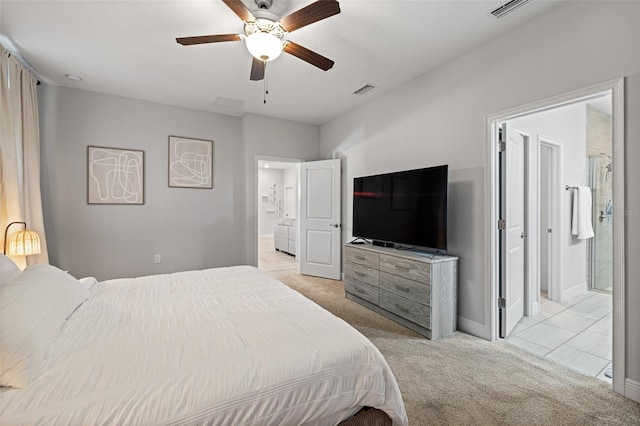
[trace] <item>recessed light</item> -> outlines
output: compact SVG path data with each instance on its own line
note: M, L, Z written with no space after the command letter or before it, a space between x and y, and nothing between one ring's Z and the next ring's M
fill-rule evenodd
M77 81L82 81L82 78L78 76L74 75L66 74L65 77L70 80Z

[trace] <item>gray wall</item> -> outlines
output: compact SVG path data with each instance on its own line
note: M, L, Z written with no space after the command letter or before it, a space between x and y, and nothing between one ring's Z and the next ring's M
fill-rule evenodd
M242 243L246 231L241 219L244 207L244 183L241 121L235 118L66 88L45 85L40 88L40 104L45 224L50 247L51 262L79 277L89 275L102 279L238 264L245 263ZM87 205L87 145L145 150L145 205ZM214 189L168 188L168 135L214 140ZM161 254L163 263L153 264L154 254Z
M246 182L246 220L247 232L254 235L257 231L256 226L257 172L256 174L257 165L256 156L298 159L307 161L320 159L320 130L317 126L270 118L251 114L247 114L242 119L244 142ZM246 251L248 255L248 263L257 265L257 246L255 238L246 238Z
M634 308L640 305L640 264L634 260L640 258L640 193L635 184L640 181L640 119L640 25L640 2L570 2L507 33L443 66L420 77L321 127L321 154L326 158L336 156L344 159L343 212L345 240L350 234L352 181L354 176L447 163L450 167L450 251L460 256L459 299L460 328L486 338L490 336L490 313L485 303L485 295L491 283L485 282L485 255L489 240L484 234L486 203L490 194L485 189L486 159L486 117L507 109L625 76L626 175L626 297L627 311L626 332L627 377L640 383L640 311Z
M103 279L241 264L255 264L256 231L254 158L256 154L318 159L319 127L257 117L239 118L43 84L39 89L41 128L43 209L51 262L78 277L90 275ZM145 205L87 205L87 145L145 150ZM214 140L214 189L168 188L168 135ZM162 254L162 264L153 263L154 254Z

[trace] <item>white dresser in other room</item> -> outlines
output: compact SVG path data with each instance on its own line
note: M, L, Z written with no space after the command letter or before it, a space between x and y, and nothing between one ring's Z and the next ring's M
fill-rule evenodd
M295 219L286 218L286 219L281 220L274 226L274 249L296 256L296 235L297 231Z

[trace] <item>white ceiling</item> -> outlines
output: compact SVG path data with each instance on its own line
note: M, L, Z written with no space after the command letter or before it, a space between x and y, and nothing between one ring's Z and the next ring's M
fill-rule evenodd
M286 38L336 61L333 69L324 72L295 57L285 53L267 66L268 94L267 103L263 103L263 82L249 81L251 57L242 41L190 46L177 45L175 37L243 32L243 22L219 0L179 1L122 1L49 1L0 0L0 33L6 48L16 50L46 83L236 116L251 113L319 125L376 97L472 49L554 7L563 0L534 0L499 21L488 13L507 0L417 0L340 0L341 13L290 33ZM313 0L275 0L270 11L282 17L314 1ZM241 101L240 108L216 105L218 97ZM360 97L352 93L367 83L378 88ZM242 0L251 10L257 9L253 0ZM79 82L64 78L68 74L80 76Z

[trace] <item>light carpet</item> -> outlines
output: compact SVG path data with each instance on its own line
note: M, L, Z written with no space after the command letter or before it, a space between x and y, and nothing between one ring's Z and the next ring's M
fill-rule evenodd
M349 323L370 339L380 350L387 360L399 384L411 426L432 425L640 425L640 405L613 392L608 384L598 379L580 374L549 360L542 359L504 341L491 342L458 332L452 337L439 341L430 341L408 329L345 298L342 282L298 275L295 271L270 271L269 273Z

